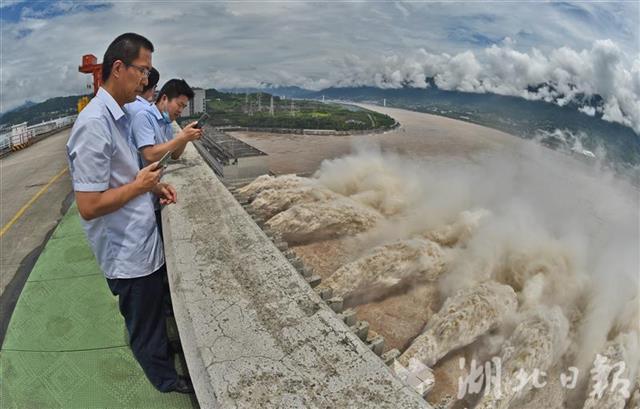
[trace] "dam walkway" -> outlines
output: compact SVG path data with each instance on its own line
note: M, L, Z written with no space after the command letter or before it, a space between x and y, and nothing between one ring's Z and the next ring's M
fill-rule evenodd
M175 393L162 394L154 389L135 360L127 343L124 321L118 310L117 298L112 295L89 247L80 223L77 207L73 205L56 228L29 275L13 312L0 354L0 405L3 409L18 408L198 408L196 397ZM177 364L183 368L182 360L177 359ZM177 336L174 328L172 337Z

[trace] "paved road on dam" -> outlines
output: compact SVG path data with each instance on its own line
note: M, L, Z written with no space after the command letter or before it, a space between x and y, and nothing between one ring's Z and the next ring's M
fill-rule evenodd
M71 129L67 129L50 136L27 148L9 155L0 160L0 261L1 265L0 284L0 322L6 324L8 310L12 307L27 276L39 254L49 234L61 218L66 207L65 200L72 190L66 162L65 145ZM5 327L1 324L0 331Z

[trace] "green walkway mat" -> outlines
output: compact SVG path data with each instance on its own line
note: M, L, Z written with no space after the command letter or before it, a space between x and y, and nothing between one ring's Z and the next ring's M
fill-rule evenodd
M61 221L54 232L52 238L62 238L72 236L77 236L86 237L82 228L80 219L75 202Z
M45 248L40 255L37 264L35 265L28 278L28 282L69 278L91 275L104 277L98 266L93 254L87 243L84 235L80 236L70 236L59 238L54 236L47 243ZM105 286L107 285L103 277Z
M79 221L77 209L74 205L62 220L38 259L24 287L12 316L0 354L0 408L189 408L198 407L194 397L175 393L164 394L156 391L146 378L127 345L124 322L118 310L117 298L112 295L87 243Z
M119 313L116 298L111 295L104 276L95 274L90 276L46 281L27 282L14 311L2 350L53 351L72 351L86 349L104 348L128 345L124 335L124 321Z

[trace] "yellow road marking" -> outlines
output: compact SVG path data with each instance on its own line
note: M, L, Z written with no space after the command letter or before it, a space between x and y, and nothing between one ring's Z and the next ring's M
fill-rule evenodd
M19 210L9 222L4 225L0 231L0 238L9 230L34 202L48 190L48 188L66 172L68 171L66 167L55 176L44 186L23 206Z

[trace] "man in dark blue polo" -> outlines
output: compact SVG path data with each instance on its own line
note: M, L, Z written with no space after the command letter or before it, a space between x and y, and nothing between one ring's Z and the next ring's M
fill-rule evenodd
M189 379L178 376L169 350L163 299L164 295L163 276L166 270L162 243L154 215L154 195L164 204L174 203L176 199L175 188L159 182L161 170L156 161L140 170L136 148L131 144L130 123L122 108L125 104L133 101L147 83L153 49L151 42L138 34L126 33L116 38L109 46L103 58L103 85L91 101L79 115L73 127L67 146L68 161L76 201L87 238L111 290L119 299L119 309L125 320L132 352L151 382L161 392L194 393Z

